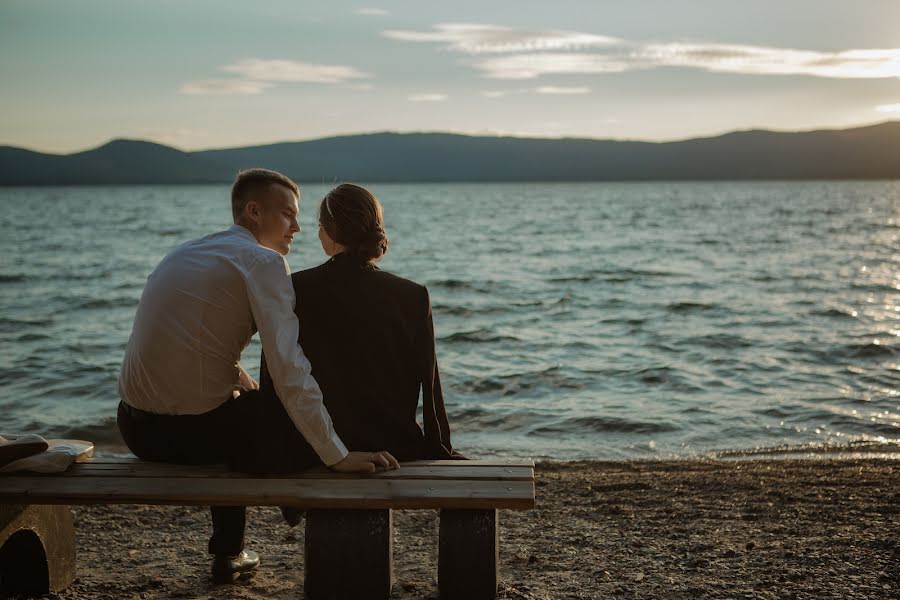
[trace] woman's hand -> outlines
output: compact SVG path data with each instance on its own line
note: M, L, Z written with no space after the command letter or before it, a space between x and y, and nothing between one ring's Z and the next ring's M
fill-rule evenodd
M240 364L238 364L239 372L239 382L242 387L246 390L259 390L259 385L252 377Z
M399 469L399 463L388 451L381 451L379 452L350 452L345 458L329 467L336 471L349 473L356 472L371 473L381 470L388 470Z

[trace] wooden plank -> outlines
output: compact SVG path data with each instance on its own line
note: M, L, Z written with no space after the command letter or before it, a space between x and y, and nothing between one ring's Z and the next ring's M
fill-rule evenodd
M19 477L4 478L0 487L0 502L35 504L103 504L132 503L136 504L290 506L304 509L321 508L397 508L420 509L445 508L494 508L525 509L534 508L534 483L530 481L477 481L349 479L345 480L249 479L212 478L192 481L188 486L184 480L170 478L76 477Z
M516 460L494 459L488 460L467 460L463 461L449 460L433 460L411 461L401 463L401 466L405 465L416 466L449 466L459 464L465 464L475 467L525 467L534 468L534 460Z
M384 471L371 474L346 474L320 469L294 474L271 475L263 477L228 471L222 466L186 466L156 463L125 464L79 463L62 473L49 475L43 477L170 477L174 478L283 479L444 479L463 480L513 480L528 481L533 480L533 470L528 467L470 467L464 464L438 467L430 466L411 466L405 465L398 470Z
M488 459L486 460L427 460L402 462L400 466L455 466L463 464L470 467L534 467L534 460ZM76 464L141 464L167 464L143 461L134 457L96 457ZM209 467L217 467L225 469L225 465L203 465Z

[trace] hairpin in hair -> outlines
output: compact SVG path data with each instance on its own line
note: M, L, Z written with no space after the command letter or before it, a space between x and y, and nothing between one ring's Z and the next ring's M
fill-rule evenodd
M327 211L329 214L332 220L336 220L335 219L334 215L330 206L330 192L326 195L325 200L325 204Z

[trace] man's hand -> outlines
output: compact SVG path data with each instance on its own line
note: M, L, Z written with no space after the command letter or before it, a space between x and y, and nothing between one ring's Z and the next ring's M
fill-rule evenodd
M238 365L239 371L239 382L242 387L247 390L259 390L259 385L245 369L240 365Z
M330 466L334 471L350 473L355 472L371 473L381 470L390 470L399 468L399 463L389 452L385 451L379 452L351 452L342 460Z

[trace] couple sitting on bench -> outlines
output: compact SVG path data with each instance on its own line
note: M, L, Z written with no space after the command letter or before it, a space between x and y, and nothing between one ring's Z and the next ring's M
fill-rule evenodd
M235 470L263 473L286 473L322 464L341 472L367 472L398 468L400 460L463 458L452 450L436 360L430 300L425 287L377 269L375 265L388 248L381 207L375 196L362 187L343 183L328 193L319 205L319 240L330 259L321 266L290 275L285 258L297 233L299 189L289 178L271 170L256 169L240 172L232 188L233 227L181 245L170 252L149 276L136 313L119 380L118 426L127 445L140 459L185 464L227 463ZM212 507L213 533L209 543L214 581L227 583L259 566L257 553L244 549L245 507ZM259 384L239 365L240 354L257 330L264 350ZM288 508L282 510L288 523L295 525L300 515ZM424 428L416 420L421 388Z

